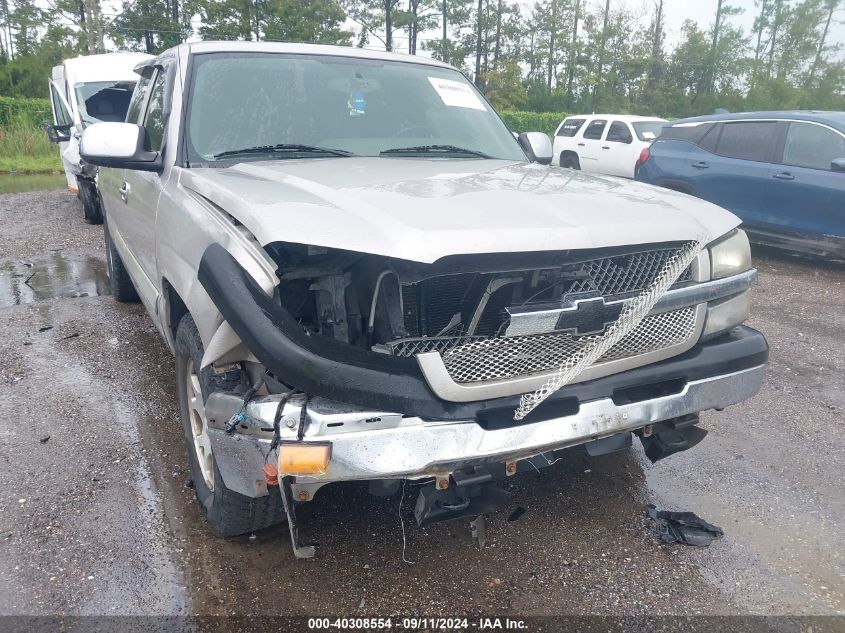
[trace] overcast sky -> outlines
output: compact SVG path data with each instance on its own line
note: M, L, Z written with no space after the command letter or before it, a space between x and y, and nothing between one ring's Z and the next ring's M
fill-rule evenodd
M717 0L664 0L664 10L667 33L667 42L671 47L676 44L680 36L681 24L687 19L695 20L702 28L707 28L715 19ZM742 13L730 18L732 23L743 27L746 33L751 31L754 19L758 11L753 0L730 0L730 6L745 9ZM653 10L654 2L646 0L611 0L613 6L623 5L630 9L647 15L642 19L647 25ZM833 17L837 24L832 24L828 42L845 43L845 11L841 10ZM589 6L595 9L604 5L596 0L587 0ZM531 2L524 2L530 8Z
M687 18L696 21L704 30L714 21L717 0L664 0L664 17L667 37L666 42L668 48L674 48L680 37L681 25ZM654 0L611 0L611 9L623 6L638 15L642 15L641 21L644 27L649 24L654 11ZM732 23L743 27L745 33L750 33L757 10L753 0L729 0L730 6L741 8L743 12L730 18ZM845 46L845 10L839 10L835 15L828 39L829 44L838 43ZM605 0L585 0L591 12L603 12ZM407 35L399 30L394 36L397 42L396 49L400 51L407 47ZM529 17L534 0L518 0L523 8L523 17ZM439 37L439 31L436 30L422 34L422 39ZM378 46L377 40L372 40L371 45ZM843 51L838 55L843 57Z

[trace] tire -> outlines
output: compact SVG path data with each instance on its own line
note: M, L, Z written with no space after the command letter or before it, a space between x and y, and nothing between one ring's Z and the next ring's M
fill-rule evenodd
M213 456L210 442L197 438L198 432L206 423L204 412L204 403L210 394L216 391L233 391L247 383L244 372L239 370L216 375L209 367L197 372L203 356L203 345L195 324L190 314L185 314L179 323L176 336L176 381L177 395L189 464L197 500L201 510L212 530L221 536L228 537L250 533L283 522L286 516L278 488L270 488L270 494L262 497L249 497L227 489Z
M561 153L559 162L561 167L565 168L569 168L577 170L580 170L580 162L578 156L576 156L565 152Z
M111 293L114 299L121 303L134 303L139 301L139 297L131 279L111 239L107 223L104 228L104 235L107 266L107 270L110 281Z
M103 217L99 193L94 181L86 178L78 178L77 181L79 196L82 202L84 213L84 219L87 224L98 225L103 223Z

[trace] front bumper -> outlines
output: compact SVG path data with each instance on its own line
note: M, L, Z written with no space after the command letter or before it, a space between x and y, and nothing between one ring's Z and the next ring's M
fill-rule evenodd
M228 324L271 375L310 395L340 402L354 403L363 409L391 411L414 417L458 422L477 418L480 411L510 407L520 394L535 390L548 378L547 374L496 382L460 385L450 379L438 355L417 354L416 358L396 357L340 342L330 337L309 335L294 317L273 298L267 295L229 252L218 244L212 244L205 250L198 271L198 279ZM746 364L753 354L766 356L768 348L762 336L752 330L742 330L741 341L725 355L708 347L665 348L687 367L671 366L677 374L689 380L716 375L727 360L729 372L747 368L749 364L730 365L730 361L739 355ZM630 369L631 363L620 361L592 367L556 394L557 398L573 395L581 402L601 397L594 387L599 384L599 392L610 384L599 379L608 374L634 384L650 377L654 368L666 368L665 354L657 354L637 369ZM706 303L744 293L754 282L757 273L751 270L734 277L701 283L668 292L655 309L659 311ZM641 354L634 365L644 362ZM697 335L687 341L691 346Z
M328 441L332 443L332 458L326 473L319 476L297 477L297 484L319 484L337 481L445 476L461 468L516 461L546 452L641 428L647 425L711 409L720 409L740 402L756 394L761 388L765 370L765 357L760 364L691 380L677 379L674 393L623 403L631 397L613 395L576 403L572 411L532 422L499 426L486 425L477 419L454 421L430 420L393 413L364 410L315 397L308 405L308 423L303 441ZM246 411L248 417L233 436L224 432L226 420L241 407L241 398L230 394L213 394L206 405L215 459L228 488L249 496L266 494L261 469L269 452L273 416L278 405L278 395L250 401ZM285 406L281 427L282 439L295 440L301 401L292 400Z

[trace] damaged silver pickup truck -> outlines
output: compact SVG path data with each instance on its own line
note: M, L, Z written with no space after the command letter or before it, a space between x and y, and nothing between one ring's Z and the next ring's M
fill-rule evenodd
M354 49L291 44L197 43L178 46L135 68L140 77L125 123L97 123L84 130L81 154L99 167L109 271L117 301L141 300L176 356L176 383L186 444L199 502L213 530L226 536L249 532L287 519L297 556L314 554L298 542L295 509L327 483L366 479L375 494L393 494L404 479L421 480L415 514L420 523L482 514L503 501L499 481L525 470L550 466L560 449L583 444L593 456L628 447L636 434L654 461L699 442L698 412L739 403L760 390L769 351L763 335L743 325L755 276L747 240L735 216L711 204L668 190L548 166L552 150L545 134L513 136L483 97L457 70L434 60Z

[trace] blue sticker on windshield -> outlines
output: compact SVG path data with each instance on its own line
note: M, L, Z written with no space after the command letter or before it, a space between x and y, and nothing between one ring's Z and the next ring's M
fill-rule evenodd
M350 95L348 102L349 116L360 116L365 114L367 106L363 91L361 90L354 90Z

